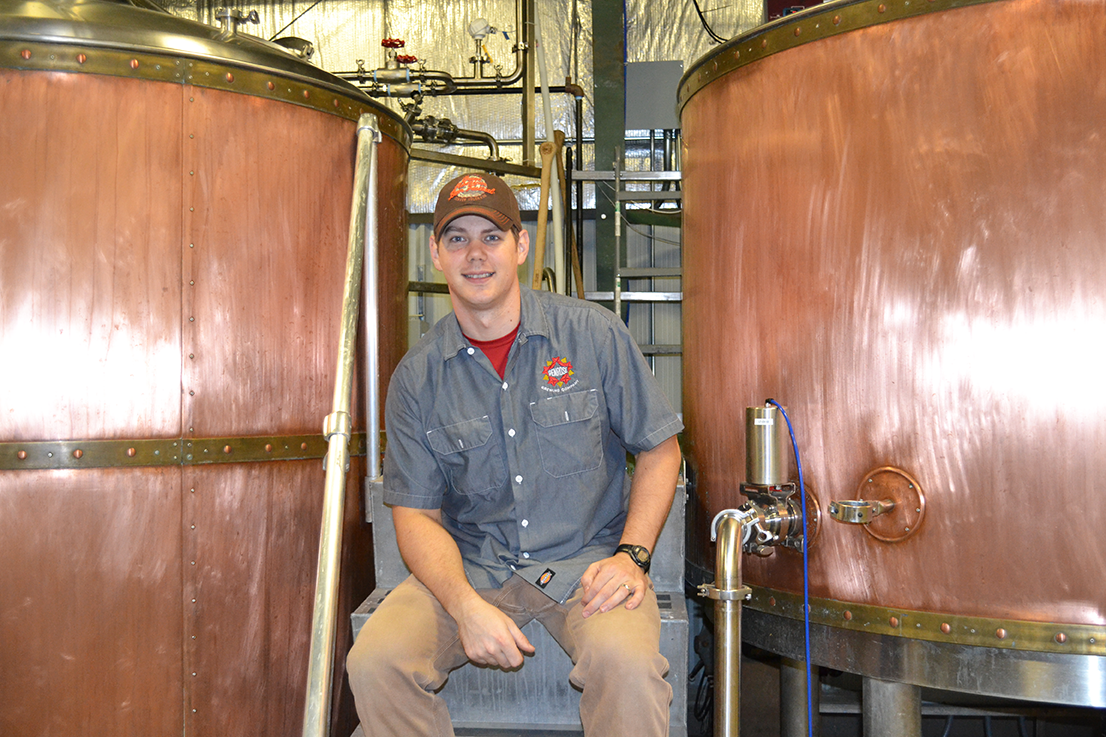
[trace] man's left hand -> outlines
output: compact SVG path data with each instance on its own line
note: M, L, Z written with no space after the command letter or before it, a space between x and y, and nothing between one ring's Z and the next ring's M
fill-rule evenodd
M646 590L652 587L651 579L626 554L618 553L613 556L596 562L588 567L581 579L583 590L582 602L584 606L582 616L586 618L598 612L607 612L624 602L627 610L635 609L644 599Z

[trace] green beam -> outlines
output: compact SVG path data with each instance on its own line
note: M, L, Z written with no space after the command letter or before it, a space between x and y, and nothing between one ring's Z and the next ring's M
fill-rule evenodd
M595 167L597 171L611 171L616 157L624 144L625 106L625 85L624 0L593 0L592 7L595 132ZM614 291L615 262L614 207L606 195L613 197L609 183L597 183L596 212L596 235L597 291Z

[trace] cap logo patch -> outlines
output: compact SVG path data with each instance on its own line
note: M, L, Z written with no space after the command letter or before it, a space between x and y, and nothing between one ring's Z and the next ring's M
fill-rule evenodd
M567 358L560 357L557 357L547 362L543 370L543 377L550 386L558 387L562 387L569 382L574 374L572 365Z
M449 201L458 198L462 200L476 200L495 193L495 189L489 186L484 178L478 175L467 175L460 180L455 186L448 197Z

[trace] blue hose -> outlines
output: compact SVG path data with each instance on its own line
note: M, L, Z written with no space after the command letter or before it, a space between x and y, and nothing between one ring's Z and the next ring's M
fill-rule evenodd
M813 697L811 669L809 575L807 512L806 496L800 456L792 425L783 407L773 399L767 399L765 403L775 406L783 416L787 424L797 465L802 509L803 537L803 601L804 623L804 638L806 662L806 669L808 732L809 737L813 737Z

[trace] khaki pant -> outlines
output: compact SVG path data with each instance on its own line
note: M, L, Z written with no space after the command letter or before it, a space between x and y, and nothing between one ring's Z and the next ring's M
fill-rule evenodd
M477 593L509 615L521 627L533 619L540 621L574 661L569 681L583 690L579 714L587 737L667 737L672 688L663 680L669 665L659 652L660 620L655 593L651 590L638 608L628 612L623 606L583 619L580 590L562 606L516 575L500 589L481 590ZM347 666L359 716L367 737L448 737L454 734L446 705L437 692L445 682L449 672L467 663L455 623L428 590L412 575L389 594L366 623L348 657ZM550 657L550 653L538 653L535 657Z

